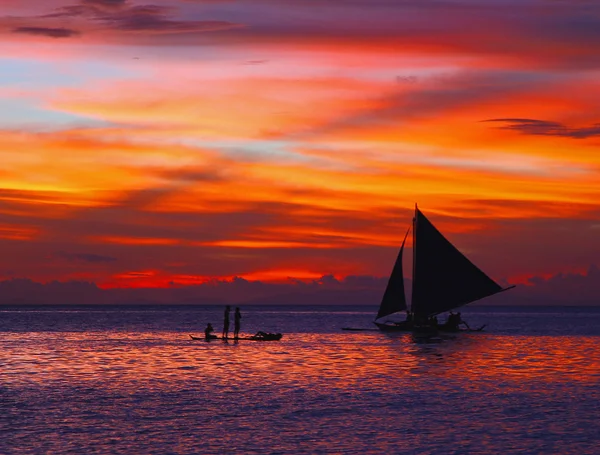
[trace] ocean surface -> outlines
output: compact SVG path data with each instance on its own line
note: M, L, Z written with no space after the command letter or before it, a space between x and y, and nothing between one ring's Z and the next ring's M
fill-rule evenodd
M417 339L409 334L387 334L376 331L341 331L342 327L370 328L377 307L242 306L242 334L252 334L259 330L284 333L280 342L230 341L192 341L187 334L201 335L208 321L221 332L223 306L113 306L0 307L0 454L421 454L600 454L600 308L504 308L472 305L461 312L472 328L487 324L483 332L446 335L432 339Z

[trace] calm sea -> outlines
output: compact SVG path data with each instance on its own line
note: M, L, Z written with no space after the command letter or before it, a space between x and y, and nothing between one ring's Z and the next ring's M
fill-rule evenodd
M123 306L113 307L0 307L0 454L380 454L600 454L600 308L517 308L468 307L462 314L472 327L487 324L485 332L450 335L428 341L415 339L410 335L341 331L341 327L370 327L376 307L242 307L242 333L251 334L259 330L284 333L281 342L192 341L187 334L200 334L208 321L221 330L223 306Z

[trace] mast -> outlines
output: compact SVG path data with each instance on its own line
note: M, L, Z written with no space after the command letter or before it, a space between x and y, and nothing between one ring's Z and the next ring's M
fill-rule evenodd
M415 211L412 222L413 226L413 243L412 247L413 251L412 276L411 299L411 306L410 311L414 314L414 297L416 277L416 267L417 235L417 211L418 213L417 203L415 203Z

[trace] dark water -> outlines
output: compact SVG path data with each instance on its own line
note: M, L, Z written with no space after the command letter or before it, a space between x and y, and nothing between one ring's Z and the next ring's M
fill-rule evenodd
M222 307L81 307L0 307L0 454L200 454L220 453L251 454L384 453L403 454L600 454L600 308L575 308L525 309L472 307L462 313L472 327L487 323L485 332L450 335L428 342L414 339L411 335L340 331L345 326L370 328L375 307L242 307L244 333L260 330L285 333L281 342L215 342L191 341L187 333L200 334L208 321L221 330Z

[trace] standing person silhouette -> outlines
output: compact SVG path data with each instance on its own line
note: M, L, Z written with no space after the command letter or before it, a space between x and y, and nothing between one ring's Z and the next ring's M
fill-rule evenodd
M225 309L224 316L224 323L222 337L225 339L229 338L228 337L229 326L230 320L229 316L230 312L230 307L228 304Z
M234 338L238 340L239 335L241 319L242 318L239 307L236 307L234 315Z

